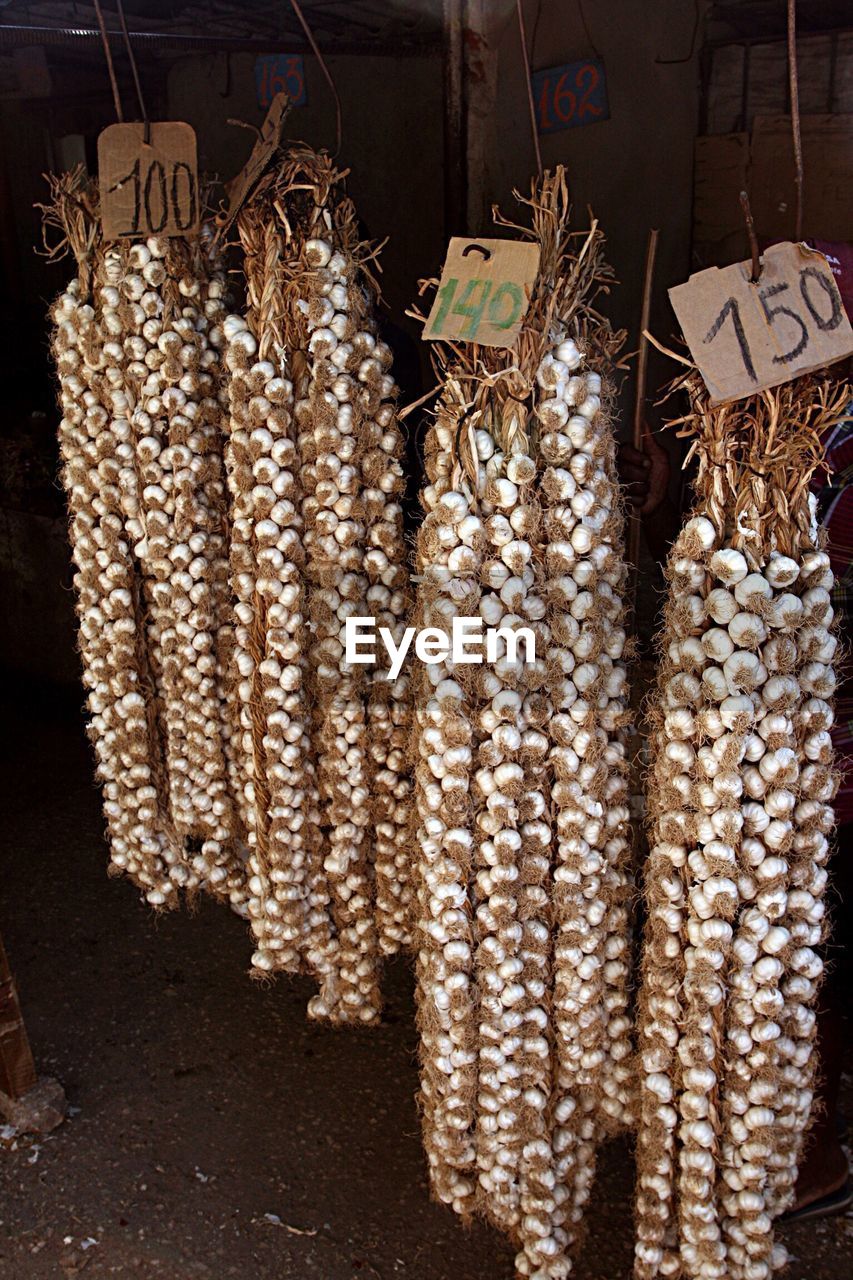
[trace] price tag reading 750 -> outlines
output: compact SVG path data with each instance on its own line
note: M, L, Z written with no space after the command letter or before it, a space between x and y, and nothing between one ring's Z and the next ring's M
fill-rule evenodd
M529 304L530 293L538 271L539 249L537 245L513 241L485 239L477 241L454 237L450 244L440 284L423 335L428 340L446 339L473 342L489 346L512 347Z
M740 263L721 270L713 268L690 277L687 283L668 291L692 355L715 404L738 399L785 382L853 354L853 333L832 273L824 256L803 246L786 243L770 247L761 260L761 275L756 283L750 281L751 263Z

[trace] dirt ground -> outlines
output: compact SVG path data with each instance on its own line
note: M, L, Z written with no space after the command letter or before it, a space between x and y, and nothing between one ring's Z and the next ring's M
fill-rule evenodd
M404 962L389 967L385 981L388 1003L384 1025L373 1032L332 1031L307 1022L304 1008L312 985L290 979L262 988L246 977L250 948L243 922L213 904L157 920L129 885L107 879L97 794L91 782L91 761L76 715L62 704L41 701L23 719L13 710L5 719L5 831L0 894L0 918L40 1070L62 1079L73 1111L65 1126L46 1139L17 1138L0 1127L0 1280L48 1280L85 1273L85 1280L122 1276L153 1280L512 1280L511 1250L485 1226L468 1230L429 1198L415 1104L417 1082L411 977ZM629 1280L632 1165L626 1144L606 1150L576 1280ZM853 1272L853 1217L798 1227L786 1233L794 1261L785 1280L846 1280Z

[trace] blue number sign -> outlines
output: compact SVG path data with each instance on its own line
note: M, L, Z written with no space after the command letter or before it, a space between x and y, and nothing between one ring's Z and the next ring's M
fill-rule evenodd
M533 87L537 110L538 131L542 134L583 126L609 119L609 111L604 64L599 59L588 59L533 73Z
M289 95L294 106L304 105L307 100L304 75L303 59L300 55L262 55L257 57L255 63L255 75L258 106L267 109L278 92L285 92Z

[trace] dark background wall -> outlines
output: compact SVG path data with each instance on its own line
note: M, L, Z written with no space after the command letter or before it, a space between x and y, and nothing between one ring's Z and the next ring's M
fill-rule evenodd
M83 160L94 173L97 133L115 117L104 60L97 44L12 46L3 37L4 23L45 21L43 7L13 0L0 8L0 310L5 340L0 345L0 376L4 389L0 422L0 665L30 674L76 680L72 602L61 490L56 480L56 412L45 315L50 301L70 274L69 262L53 263L38 253L42 240L38 203L48 196L44 174ZM725 97L726 78L710 72L742 57L746 41L777 38L785 7L774 0L599 0L525 0L528 46L534 70L596 55L605 60L610 119L541 137L543 163L567 165L579 228L593 211L607 234L609 255L621 283L605 305L615 325L628 329L627 351L637 346L644 254L648 228L659 227L660 239L651 326L667 342L675 327L665 292L692 270L694 144L702 120L716 120L715 92ZM486 230L493 202L512 214L514 186L527 191L535 166L514 0L443 0L465 14L464 47L470 70L467 199L454 211L452 198L464 175L446 164L445 115L447 92L441 30L442 0L390 0L378 10L396 37L367 35L357 26L369 4L334 2L305 10L331 27L330 47L357 37L359 46L327 57L341 97L344 124L340 163L350 169L349 186L372 238L389 240L382 256L383 288L389 315L416 344L424 386L429 386L429 354L405 312L415 299L418 280L438 272L449 229ZM237 172L251 148L252 135L229 120L259 125L264 115L256 100L253 52L188 52L140 47L140 68L152 117L186 119L197 128L201 168L226 180ZM291 112L287 133L320 146L334 144L334 104L314 56L304 55L308 104ZM164 28L175 13L197 14L187 29L205 34L204 13L220 17L227 0L196 4L127 0L131 26ZM284 16L287 7L256 0L238 7L231 27L242 39L259 38ZM826 31L843 22L844 4L800 1L804 56L809 59L808 30ZM835 110L848 101L849 37L825 43L839 81ZM92 21L88 6L55 3L50 21ZM672 377L672 366L656 354L651 360L650 389ZM117 69L127 105L132 101L129 65L116 47ZM629 420L634 388L629 374L623 392L623 418ZM290 37L270 38L269 51L288 52ZM733 52L710 56L710 40L730 45Z

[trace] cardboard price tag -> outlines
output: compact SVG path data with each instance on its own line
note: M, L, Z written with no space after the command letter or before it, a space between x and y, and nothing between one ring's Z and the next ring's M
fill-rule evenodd
M150 140L146 144L144 123L114 124L103 130L98 139L99 184L102 228L106 239L155 235L188 236L196 234L200 225L196 135L191 126L181 122L159 122L150 124Z
M427 340L452 339L498 347L512 347L529 304L531 290L538 271L540 253L539 246L534 243L495 239L472 239L455 237L451 239L438 290L422 336Z
M785 243L771 246L762 257L759 282L751 283L751 262L741 262L722 269L714 267L692 275L686 283L669 290L669 296L692 355L715 405L734 400L782 384L853 354L853 334L833 274L824 256L799 244Z
M274 97L245 165L235 177L225 184L228 201L227 208L217 216L217 237L221 237L229 230L247 197L268 166L280 144L282 129L292 103L287 93L279 92Z

